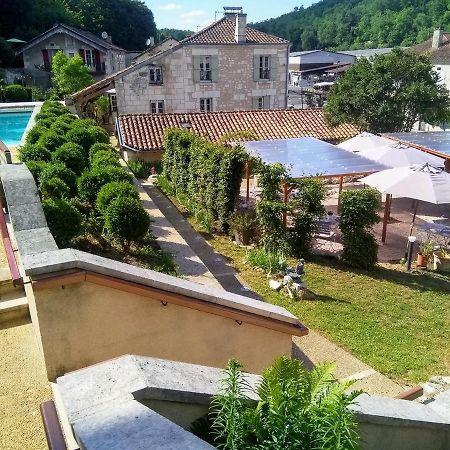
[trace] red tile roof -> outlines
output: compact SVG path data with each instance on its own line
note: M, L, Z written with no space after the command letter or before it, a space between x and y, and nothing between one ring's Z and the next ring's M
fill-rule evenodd
M224 16L223 18L215 22L211 25L188 37L180 42L184 44L236 44L235 37L235 22ZM247 26L246 29L246 35L247 43L252 44L288 44L288 41L278 37L270 35Z
M191 122L191 131L212 141L217 141L226 133L242 131L250 131L263 140L302 137L312 137L331 142L338 142L357 135L358 131L353 125L347 124L331 127L326 124L322 109L287 109L283 110L266 110L200 113L176 114L140 114L119 116L118 122L123 145L139 151L158 151L163 150L163 136L166 128L178 128L182 122Z
M439 48L433 48L432 43L433 39L431 38L423 42L412 47L413 51L419 54L425 54L429 55L432 63L437 64L448 64L450 61L450 33L444 32L442 38L442 42Z

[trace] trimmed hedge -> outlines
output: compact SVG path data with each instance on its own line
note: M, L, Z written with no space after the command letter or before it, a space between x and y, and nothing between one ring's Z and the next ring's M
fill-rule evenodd
M69 198L70 190L66 183L59 178L55 177L50 179L46 180L42 183L41 182L40 190L43 198L55 198L53 199Z
M32 144L36 144L40 138L44 133L48 131L48 128L42 125L36 125L27 133L26 138L26 143Z
M134 185L127 182L112 182L102 186L97 196L96 203L97 209L103 214L106 210L106 209L114 199L121 197L131 198L139 201L139 193Z
M93 144L89 150L89 161L92 161L93 158L96 153L102 151L107 151L116 153L115 149L112 145L98 142L100 143L98 143Z
M21 162L40 161L49 162L52 156L50 151L43 146L39 144L25 144L24 146L20 147L18 151L18 156Z
M66 137L68 141L76 143L82 146L88 156L90 148L96 143L109 143L109 137L105 131L100 127L96 126L92 126L86 127L79 125L80 120L72 123L72 127L67 134Z
M50 152L54 151L68 141L64 135L58 134L52 131L48 130L42 134L37 143L47 148Z
M3 95L6 102L22 102L31 101L32 99L31 93L31 89L30 89L18 84L13 84L7 86L3 88Z
M49 163L44 167L39 176L39 186L53 178L59 178L65 182L69 188L71 195L75 195L77 190L77 178L75 173L71 170L61 163Z
M60 147L52 154L52 158L55 163L59 162L64 164L76 174L79 176L88 165L88 162L85 156L85 153L83 149L80 145L70 142L64 144Z
M25 163L28 169L29 169L35 181L36 185L39 185L39 179L42 172L49 164L49 163L41 161L29 161Z
M119 159L119 155L115 152L107 151L98 151L93 157L91 161L91 165L92 169L99 169L109 167L120 167Z

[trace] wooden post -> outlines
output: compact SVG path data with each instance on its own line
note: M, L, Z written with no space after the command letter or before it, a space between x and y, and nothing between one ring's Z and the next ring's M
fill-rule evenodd
M246 181L246 200L247 204L249 201L249 197L250 185L249 187L250 179L250 165L249 160L247 160L245 165Z
M450 173L450 159L446 158L444 162L444 168L445 172L446 172Z
M392 196L391 194L386 194L385 206L384 213L383 223L382 232L382 243L385 243L386 239L387 227L390 214L390 212Z
M339 184L338 201L337 210L339 214L340 208L340 196L342 192L343 188L343 176L341 176L339 180Z
M285 183L283 185L283 199L286 206L288 202L288 185L289 184ZM287 213L285 210L283 213L283 224L286 229L287 227Z

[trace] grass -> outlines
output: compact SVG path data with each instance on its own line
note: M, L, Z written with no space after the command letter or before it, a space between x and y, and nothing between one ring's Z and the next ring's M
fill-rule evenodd
M450 334L450 278L426 273L404 273L398 266L383 265L370 272L360 271L344 267L334 260L317 258L306 263L306 284L317 296L316 300L294 302L285 295L269 289L267 275L256 270L244 262L246 253L244 249L233 244L228 237L202 233L212 246L229 260L252 289L271 303L283 306L297 316L305 325L320 332L380 372L401 383L412 384L427 380L434 375L444 375L450 373L450 346L447 339ZM200 224L187 214L188 219L197 231L203 232ZM175 199L171 198L175 205L180 206Z

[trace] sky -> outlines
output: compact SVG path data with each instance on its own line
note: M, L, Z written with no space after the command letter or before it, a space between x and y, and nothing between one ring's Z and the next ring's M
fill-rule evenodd
M292 11L294 7L303 5L305 8L318 0L279 0L278 2L273 0L218 0L144 0L153 12L157 28L164 28L187 29L192 31L196 31L206 26L222 16L223 6L238 6L243 7L247 17L248 22L255 22L274 17L277 17L285 13Z

